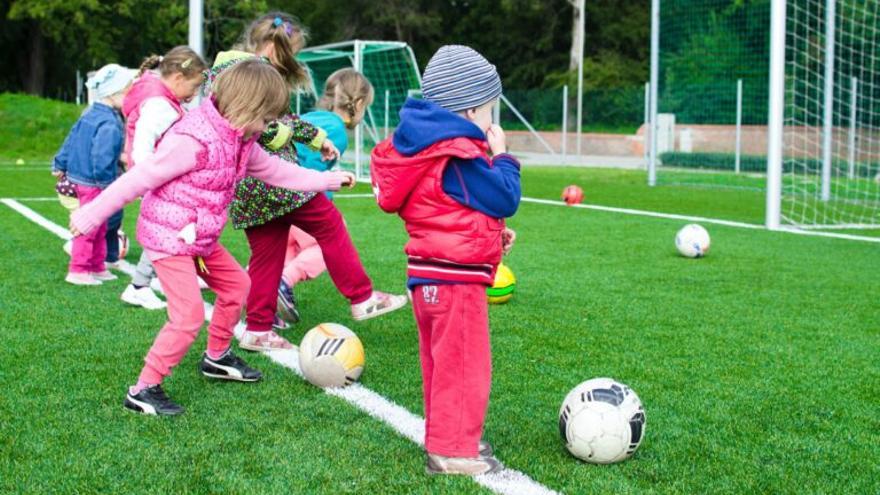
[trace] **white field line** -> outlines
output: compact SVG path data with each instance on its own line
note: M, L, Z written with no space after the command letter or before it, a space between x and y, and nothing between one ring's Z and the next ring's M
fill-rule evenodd
M763 225L739 222L696 216L662 213L650 211L585 204L568 205L564 202L534 198L522 197L520 201L531 203L578 208L640 216L696 222L756 230L767 230ZM870 237L836 233L808 231L792 228L783 228L777 231L769 231L801 235L880 243L880 237Z
M5 198L10 199L17 201L40 202L46 202L57 201L60 199L56 196L54 197L25 197Z
M385 423L401 435L423 447L424 427L424 419L410 412L401 406L358 383L342 388L328 388L323 391L328 395L341 398L369 415ZM533 480L525 474L512 469L505 468L501 472L473 477L474 481L494 492L503 495L553 495L558 493ZM0 201L42 227L65 240L72 238L70 232L14 200L6 198ZM303 376L298 362L298 349L264 352L271 360L291 370L301 377ZM131 276L135 272L135 267L123 259L119 266L119 270ZM205 319L210 321L214 306L205 302ZM244 323L239 323L235 329L236 337L240 337L245 328Z

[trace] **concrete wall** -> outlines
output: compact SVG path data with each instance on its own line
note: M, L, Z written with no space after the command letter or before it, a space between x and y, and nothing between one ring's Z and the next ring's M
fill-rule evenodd
M675 149L679 151L735 153L736 126L676 124L675 129ZM645 134L648 126L642 125L635 135L588 133L582 134L582 154L587 155L642 157L645 152ZM787 156L799 155L804 156L816 155L821 148L821 128L801 126L785 128L785 141L788 147ZM767 144L767 126L742 126L742 154L766 156ZM880 160L880 132L862 129L857 134L858 160ZM507 131L508 143L512 151L543 153L547 151L529 131ZM836 128L833 135L836 157L847 158L848 128ZM561 132L539 132L541 136L555 152L560 152L562 137ZM576 134L568 133L568 154L574 154L576 149Z

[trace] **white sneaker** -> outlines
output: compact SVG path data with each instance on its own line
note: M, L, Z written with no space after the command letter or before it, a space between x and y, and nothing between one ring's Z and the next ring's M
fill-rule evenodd
M118 277L105 269L104 271L100 272L96 272L92 273L93 278L100 281L110 281L118 279Z
M79 273L69 272L65 278L65 281L73 285L88 286L100 285L103 283L101 281L96 279L91 273Z
M267 351L287 349L293 349L293 345L285 339L273 331L254 332L256 331L246 330L239 340L239 347L251 351Z
M426 470L428 474L443 474L466 475L472 476L497 472L503 469L503 465L495 457L478 457L474 458L456 457L449 457L427 453Z
M157 277L153 277L150 283L150 288L154 291L160 294L164 294L160 281Z
M107 270L113 269L117 271L120 267L120 263L119 261L115 262L107 262L105 261L104 265Z
M158 310L166 308L166 303L157 297L155 293L148 287L135 288L133 284L129 284L119 299L129 304L142 307L149 310Z
M361 303L351 305L351 311L354 320L359 321L365 320L376 317L401 308L407 304L407 296L401 295L393 295L377 291L373 291L369 299Z

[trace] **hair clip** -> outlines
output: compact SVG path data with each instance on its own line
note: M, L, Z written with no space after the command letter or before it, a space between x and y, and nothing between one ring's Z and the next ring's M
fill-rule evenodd
M185 69L189 67L191 64L192 60L191 58L187 58L182 64L181 62L181 68Z
M161 63L164 61L164 56L160 55L159 57L158 55L158 62Z
M287 33L288 37L292 36L294 32L294 28L292 24L289 22L285 22L284 24L286 35Z
M283 21L280 16L276 16L274 19L273 24L276 27L278 27L282 25Z

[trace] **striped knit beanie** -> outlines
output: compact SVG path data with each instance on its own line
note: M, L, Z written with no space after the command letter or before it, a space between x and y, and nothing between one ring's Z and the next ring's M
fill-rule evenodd
M440 48L431 58L424 72L422 80L422 93L424 98L452 112L457 112L477 107L499 97L502 92L502 85L495 66L489 63L481 54L469 47L460 45L447 45Z

